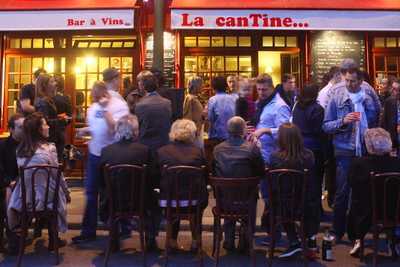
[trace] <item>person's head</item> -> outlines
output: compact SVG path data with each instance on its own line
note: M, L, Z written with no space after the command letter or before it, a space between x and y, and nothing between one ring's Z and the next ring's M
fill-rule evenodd
M356 93L360 91L361 87L360 87L363 81L363 76L362 72L358 69L357 68L355 69L348 69L344 74L344 79L347 90L351 93Z
M237 76L229 75L226 80L227 81L227 85L229 89L230 92L236 93L237 91L237 83L238 79Z
M306 84L301 90L300 88L299 101L299 105L303 106L304 107L309 105L310 104L315 102L318 96L319 90L319 86L311 83L312 84Z
M350 58L346 58L341 62L340 66L339 66L342 78L342 81L346 80L345 79L345 74L350 70L358 69L359 67L359 66L355 61L354 59Z
M225 78L221 76L219 76L212 78L211 85L211 86L216 93L222 93L226 92L227 88L227 83Z
M398 78L394 78L392 84L392 95L394 95L398 97L400 97L400 80Z
M389 79L387 78L383 78L381 81L381 83L383 91L389 91Z
M152 72L148 71L144 71L140 72L137 78L138 83L139 91L144 92L144 91L148 93L155 92L159 88L158 81L156 77Z
M299 129L295 124L289 123L284 123L279 127L278 134L278 143L279 151L284 159L291 161L297 161L302 159L304 148L303 138Z
M273 94L274 90L274 87L272 77L268 74L260 74L256 79L255 81L257 90L258 96L260 100L264 100L266 99Z
M253 85L252 84L249 79L245 78L244 79L240 79L238 82L238 92L241 97L247 97L251 96L252 92Z
M17 141L19 141L22 139L23 129L24 116L20 113L15 113L9 118L8 123L8 128L13 139Z
M61 75L57 74L55 75L54 76L55 84L56 88L56 92L63 94L64 94L64 84L65 86L64 77Z
M291 75L293 74L286 74L288 73L284 74L282 78L282 82L283 90L286 92L293 92L295 90L296 86L296 81L295 76Z
M162 87L165 81L163 72L157 68L154 67L150 69L150 72L154 75L157 80L158 86L158 88Z
M95 103L100 101L103 97L107 97L108 95L107 87L105 83L101 81L96 81L93 85L91 90L91 94L92 102Z
M139 126L138 121L136 116L130 114L122 117L117 121L115 128L115 138L117 141L128 140L136 140L138 136L139 132Z
M36 81L36 95L39 97L44 97L51 98L55 95L56 91L56 83L55 79L51 76L43 73L39 75Z
M120 85L120 75L119 71L115 68L111 67L104 70L102 74L104 83L106 84L107 88L116 91L118 91L118 89Z
M34 112L25 118L23 124L23 132L21 142L17 150L17 156L22 157L29 157L33 156L33 155L40 144L45 142L49 136L49 127L42 113L38 112Z
M370 128L372 129L367 129L364 134L364 138L368 154L373 155L385 155L390 153L392 149L392 143L390 133L385 130L382 128Z
M176 120L172 125L170 130L169 137L172 142L179 142L191 144L196 140L196 131L197 131L195 123L193 121L186 119L179 119L181 120Z
M47 71L43 68L39 68L35 70L33 74L33 83L36 83L36 81L40 74L47 74Z
M188 81L187 85L188 91L189 94L196 95L199 93L200 93L203 83L203 81L201 77L197 76L193 76L189 78Z
M341 75L340 68L336 66L332 66L329 71L328 74L328 78L330 83L335 84L339 83L342 79Z
M227 129L229 136L234 137L244 137L246 133L246 123L243 118L242 118L238 116L235 116L228 120L227 125Z
M139 73L136 78L137 81L138 91L144 93L145 91L143 84L143 81L146 76L150 76L153 75L150 71L146 70L144 70L140 72Z

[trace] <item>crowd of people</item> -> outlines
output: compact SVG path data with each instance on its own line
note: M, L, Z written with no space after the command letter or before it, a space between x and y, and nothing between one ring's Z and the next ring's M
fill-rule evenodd
M156 241L169 184L163 180L162 167L183 165L199 167L206 166L213 175L221 177L260 177L260 193L265 205L264 217L274 203L269 203L267 183L265 177L266 169L286 168L300 170L309 169L305 215L305 228L308 249L316 251L318 247L317 235L323 210L321 200L324 187L328 190L333 213L331 234L338 243L346 233L354 245L350 253L356 256L360 248L360 241L369 230L372 215L368 180L370 172L400 172L399 148L400 117L398 105L400 97L399 80L391 79L389 89L381 98L365 79L365 75L352 59L345 59L340 66L332 67L327 75L326 84L322 89L317 84L307 84L298 90L294 75L284 74L281 84L275 87L271 76L265 73L253 78L231 76L213 78L210 84L215 93L204 106L198 97L204 83L200 77L189 78L183 106L183 118L178 119L169 99L163 97L162 73L156 70L140 72L137 78L137 88L123 98L119 93L120 73L114 67L103 71L103 80L95 83L91 90L92 103L87 113L87 127L77 129L77 137L90 134L85 181L86 202L83 217L81 233L72 239L73 244L95 240L98 218L106 222L108 216L102 204L106 202L104 192L103 167L108 164L130 164L151 166L146 189L146 246L148 250L158 250ZM20 184L18 180L18 167L26 167L42 163L58 166L65 143L62 134L72 115L68 98L55 94L58 90L62 92L62 79L47 75L42 69L35 72L35 83L21 91L20 112L14 115L9 120L10 137L0 143L2 198L8 207L3 219L7 218L9 240L18 238L14 230L19 228L18 215L21 209ZM296 227L286 223L283 227L290 245L279 257L290 257L302 251ZM71 199L64 177L62 177L59 208L58 231L66 232L66 205ZM225 232L223 247L229 251L235 250L235 222L227 220L223 223ZM173 248L178 248L179 221L175 221L169 245ZM37 208L43 208L44 181L38 179ZM133 227L131 221L121 221L120 236L129 235ZM203 211L208 205L207 180L201 185L204 196L201 205ZM400 253L400 238L392 234L392 253ZM245 252L249 246L245 235L240 235L238 249ZM196 251L198 243L193 239L192 249ZM10 252L15 249L14 242L9 242ZM207 128L208 134L206 143L204 133ZM268 232L268 225L262 224Z

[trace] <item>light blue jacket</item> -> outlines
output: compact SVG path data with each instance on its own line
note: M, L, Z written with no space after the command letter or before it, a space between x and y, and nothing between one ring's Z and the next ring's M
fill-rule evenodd
M260 139L261 145L261 151L264 162L268 164L270 161L270 156L277 148L277 137L279 126L284 123L289 122L290 117L291 113L290 108L284 101L278 93L264 108L261 114L259 123L257 124L256 129L265 128L270 128L272 133L271 135L267 134L262 135Z
M209 99L208 104L208 119L210 123L209 130L209 138L226 139L228 138L227 125L227 121L235 115L235 98L228 94L224 93L218 93Z
M331 99L325 112L325 116L323 126L323 130L327 133L333 135L333 143L336 155L341 155L345 154L350 155L354 154L355 146L355 139L353 127L353 124L344 125L343 120L348 113L354 112L354 106L348 94L346 86L344 85L335 89L335 92ZM378 127L380 110L381 108L379 100L373 88L364 87L365 93L365 99L363 103L364 109L366 113L368 124L368 128Z

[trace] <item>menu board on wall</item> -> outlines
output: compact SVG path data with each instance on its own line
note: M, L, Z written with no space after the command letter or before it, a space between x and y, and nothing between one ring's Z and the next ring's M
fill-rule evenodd
M315 82L321 82L323 77L329 70L333 66L339 66L343 59L348 58L354 59L359 65L361 69L365 69L365 42L362 33L335 31L322 31L312 33L311 40L312 74L312 80Z
M163 70L165 81L164 85L171 88L175 86L175 45L174 36L169 33L164 33L164 70ZM148 70L151 69L153 62L153 34L148 34L146 39L145 46L145 55L144 68Z

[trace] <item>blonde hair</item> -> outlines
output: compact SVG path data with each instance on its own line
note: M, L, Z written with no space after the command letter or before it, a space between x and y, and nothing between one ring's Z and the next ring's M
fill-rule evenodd
M171 141L175 141L187 143L193 143L196 139L196 135L197 129L195 124L193 121L186 119L179 119L181 120L176 120L172 125L170 130L169 137Z
M382 128L370 128L365 131L364 135L364 139L367 150L370 155L384 155L390 153L392 149L392 143L390 133L385 130Z
M115 138L117 141L128 140L136 139L137 138L139 126L138 121L136 116L130 114L122 117L117 121L115 128Z
M104 82L100 81L96 81L93 85L91 90L91 94L92 102L97 102L103 97L107 94L107 88Z

